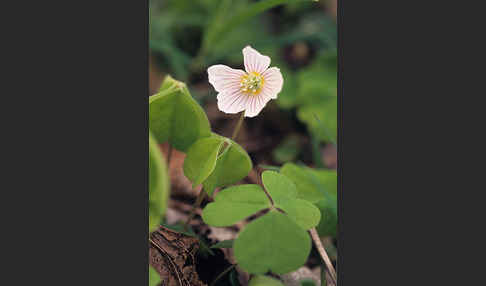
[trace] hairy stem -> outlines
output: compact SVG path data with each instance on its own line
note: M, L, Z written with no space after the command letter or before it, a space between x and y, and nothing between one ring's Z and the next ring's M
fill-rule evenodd
M192 219L194 218L195 214L195 210L200 207L201 204L205 197L206 193L207 192L203 189L202 188L192 208L188 218L184 226L184 230L187 231L188 229L188 227Z
M232 137L231 139L236 142L237 137L241 128L241 126L244 120L244 117L245 111L243 111L240 113L240 117L235 128L233 132Z
M326 251L315 228L311 228L313 229L310 229L310 233L316 247L323 261L326 266L326 268L329 273L331 278L334 285L337 285L337 281L336 272Z

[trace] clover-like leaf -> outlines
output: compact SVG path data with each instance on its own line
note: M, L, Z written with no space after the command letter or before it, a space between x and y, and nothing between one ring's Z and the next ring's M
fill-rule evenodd
M214 198L214 202L208 204L204 209L202 215L203 221L209 225L220 227L232 225L263 209L271 207L271 204L261 187L258 185L248 184L235 186L225 189L216 194Z
M213 133L210 137L201 139L197 141L188 149L186 158L184 164L184 174L196 185L203 183L204 189L211 196L215 188L222 187L235 183L246 177L252 168L252 163L250 158L244 149L235 142L225 137Z
M316 229L321 236L335 236L337 227L337 174L335 170L321 170L302 167L289 163L282 167L281 172L290 178L295 183L300 194L308 194L312 193L316 194L320 194L320 200L314 202L320 211L322 217Z
M247 153L240 145L233 141L215 134L213 136L226 140L230 143L218 158L215 167L213 171L203 184L204 188L210 196L213 194L215 188L227 186L239 181L248 175L252 168L252 161Z
M240 267L250 273L257 274L263 274L269 271L279 274L287 273L296 269L303 265L306 261L311 249L311 242L308 233L298 225L288 216L276 210L271 211L247 225L244 230L240 233L234 244L234 255Z
M210 176L214 169L216 165L217 158L224 141L218 138L210 137L206 138L203 138L197 141L188 149L186 157L184 161L183 170L185 175L189 180L193 182L193 188L200 184Z
M267 191L270 195L274 203L274 207L279 208L282 210L301 227L306 230L316 226L320 220L321 214L318 208L309 202L305 200L297 198L298 192L294 183L287 177L274 171L265 171L262 175L262 181Z
M280 281L274 278L268 276L258 275L257 275L250 280L248 286L284 286Z
M315 203L323 199L324 198L323 194L312 180L311 175L304 169L292 163L286 163L280 170L281 173L287 177L297 186L298 192L298 197L306 200L310 202Z
M156 140L155 140L149 131L149 231L154 231L158 226L166 210L169 193L169 179L165 162Z
M167 141L175 148L181 151L185 151L197 140L211 135L209 122L204 111L198 103L193 99L184 83L176 80L169 76L167 76L164 81L158 94L154 95L149 98L149 128L158 142L163 142Z

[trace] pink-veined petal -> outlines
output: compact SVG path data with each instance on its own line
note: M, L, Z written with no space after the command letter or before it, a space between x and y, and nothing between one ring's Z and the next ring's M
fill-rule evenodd
M257 51L250 46L246 46L243 50L244 60L245 69L247 73L254 72L263 73L269 66L271 61L270 57L262 55Z
M211 83L217 92L230 92L240 88L241 77L247 74L243 71L238 69L233 69L227 66L223 65L213 65L207 69L209 82Z
M253 117L259 114L271 98L270 98L266 96L262 93L253 96L249 96L249 98L245 111L245 117Z
M275 99L277 98L277 94L281 92L283 85L283 77L281 73L279 68L275 67L274 67L267 69L262 75L264 79L264 83L262 88L262 92L263 94L271 99Z
M223 112L231 114L234 114L245 110L247 104L248 96L244 94L239 90L235 90L237 91L219 93L217 96L217 104L219 109Z

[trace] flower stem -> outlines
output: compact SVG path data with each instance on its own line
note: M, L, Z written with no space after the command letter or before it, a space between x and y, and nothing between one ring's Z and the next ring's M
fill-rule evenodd
M328 255L327 254L318 234L315 228L311 228L310 231L311 236L320 255L322 259L326 266L326 268L329 273L331 278L334 285L337 285L336 271L335 270Z
M239 114L241 114L236 126L233 132L231 140L236 141L236 139L238 135L241 128L241 126L244 120L244 117L245 111L243 111Z
M188 229L189 224L194 217L195 215L195 211L201 204L205 197L206 193L207 192L203 189L202 188L192 208L188 218L184 226L184 230L187 231Z

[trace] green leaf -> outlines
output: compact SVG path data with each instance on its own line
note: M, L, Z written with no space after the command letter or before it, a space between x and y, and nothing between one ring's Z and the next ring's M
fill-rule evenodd
M234 240L223 240L225 241L221 241L211 246L211 248L232 248L234 243Z
M317 136L321 140L325 142L330 142L335 143L337 139L337 99L336 95L331 97L328 97L320 102L315 103L311 105L306 105L299 108L297 112L297 117L306 124L310 132Z
M262 175L262 180L265 187L274 202L274 206L281 209L296 223L305 230L309 229L318 225L321 215L318 208L311 203L307 201L297 198L298 192L296 186L290 179L283 175L273 171L264 171Z
M234 267L229 274L229 279L231 286L241 286L241 285L238 278L238 272Z
M241 268L250 273L257 274L263 274L269 271L279 274L283 274L297 269L305 263L311 250L311 242L308 233L299 226L291 219L286 215L274 210L249 223L239 235L234 244L234 253L236 260Z
M285 286L278 280L268 276L259 275L254 277L250 280L248 285L251 286Z
M160 150L157 142L149 131L149 231L151 232L157 229L166 210L169 193L169 179L165 161Z
M321 214L321 218L316 228L318 232L321 236L335 236L337 229L337 174L335 170L318 170L305 167L300 167L291 163L287 163L282 167L281 172L291 179L295 183L300 194L304 193L308 194L312 193L317 194L316 198L320 198L318 201L312 200L319 210Z
M157 286L161 281L160 276L153 267L149 265L149 286Z
M193 188L201 183L206 180L213 171L216 165L217 158L224 141L218 138L210 137L208 138L204 138L197 141L188 149L186 157L184 161L183 170L185 175L193 184Z
M208 204L203 210L202 217L206 224L219 227L232 225L263 209L271 207L271 205L263 190L259 185L248 184L235 186L225 189L216 194L214 198L214 202Z
M265 188L268 192L272 198L275 204L279 204L280 202L289 200L297 198L297 193L298 195L297 189L294 183L290 179L285 176L274 171L267 170L262 173L262 181Z
M185 151L197 140L211 135L209 122L206 115L201 107L191 96L185 84L175 80L171 77L167 76L162 85L160 92L156 95L149 97L149 128L158 142L163 142L167 141L175 148L181 151Z
M292 219L301 227L306 230L310 229L318 225L320 221L321 217L321 213L318 208L311 203L305 200L298 199L282 202L278 205L281 209L285 211L288 216Z
M280 172L291 180L297 186L298 192L298 197L313 203L315 203L323 199L324 197L310 177L310 175L307 171L300 167L292 163L286 163L281 168Z
M250 4L246 8L239 11L228 20L217 32L213 32L213 36L207 41L217 41L217 40L225 37L228 32L232 31L236 27L242 24L257 15L267 10L279 5L294 2L299 2L304 0L263 0L265 1L260 1Z
M338 218L337 215L337 197L332 197L329 199L323 200L317 203L316 205L319 209L321 213L322 218L319 223L316 229L320 236L331 236L335 237L337 233Z
M303 279L305 280L301 280L300 283L301 286L316 286L315 282L313 280L309 279Z
M204 188L210 196L213 194L215 188L220 187L224 187L237 182L246 177L253 167L251 159L245 150L237 143L227 138L214 134L213 137L219 137L231 143L218 158L214 169L210 176L204 181Z

